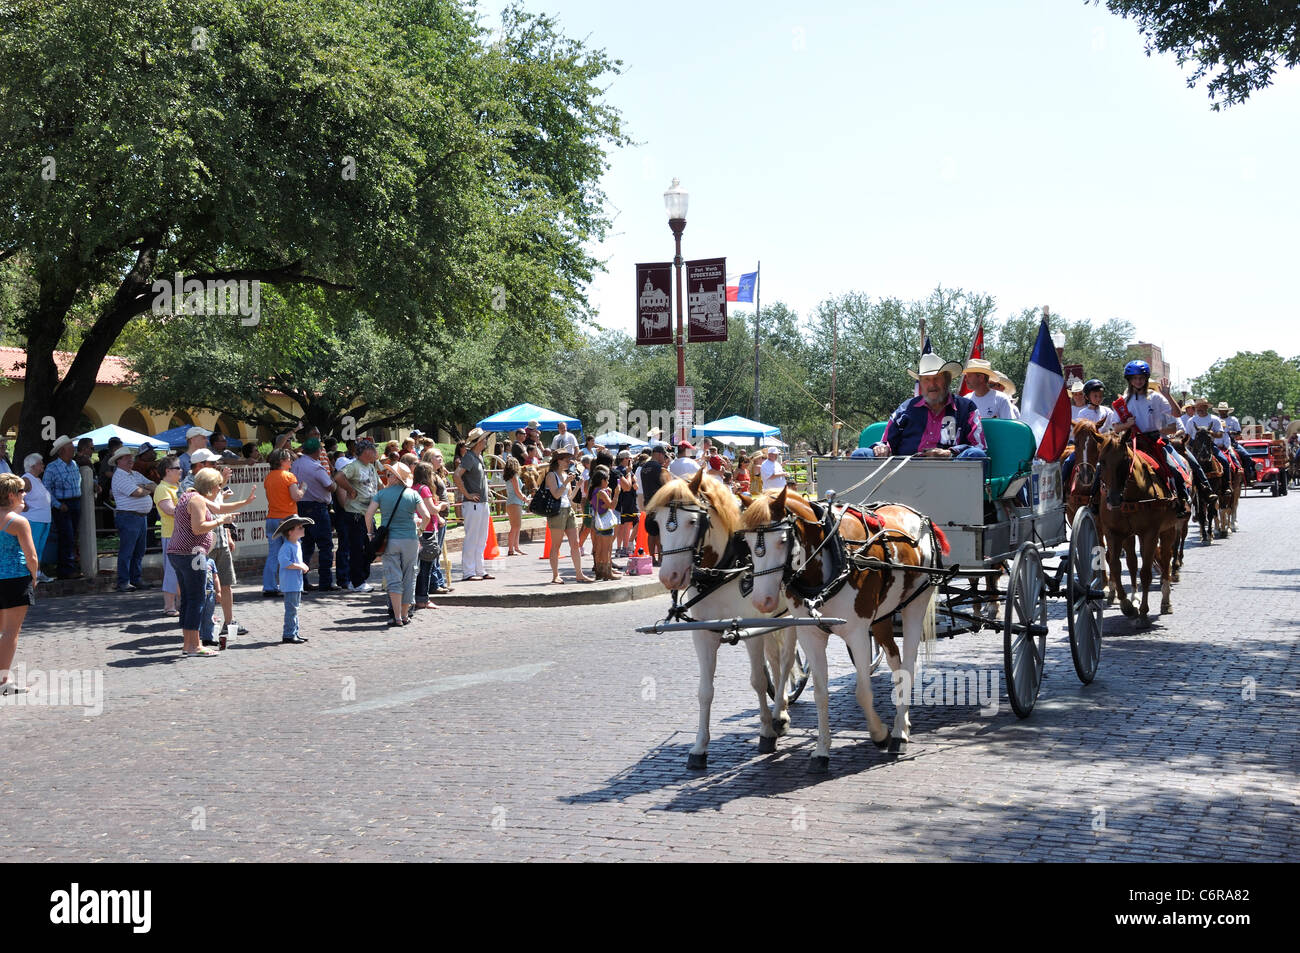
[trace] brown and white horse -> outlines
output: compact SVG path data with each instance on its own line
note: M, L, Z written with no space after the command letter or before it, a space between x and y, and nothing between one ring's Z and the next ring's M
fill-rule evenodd
M687 604L699 597L689 608L690 619L709 620L741 618L755 615L740 585L748 573L736 573L725 580L716 574L734 551L731 539L740 527L740 509L736 497L724 483L705 476L702 469L688 481L675 478L663 485L646 506L647 519L654 518L659 528L662 549L659 579L666 588L683 594ZM750 683L757 696L760 721L759 753L775 752L775 739L786 732L790 721L787 689L795 660L796 638L787 628L762 636L743 640L750 660ZM723 632L700 628L691 631L699 664L699 718L696 740L688 755L688 768L699 770L706 767L717 656ZM775 617L789 611L784 597L758 615ZM770 710L767 703L768 678L764 665L765 658L770 664L776 697Z
M841 636L849 647L857 670L856 696L866 716L870 737L875 744L899 752L909 740L910 722L908 710L918 648L933 645L935 592L926 573L854 563L854 555L903 566L935 566L936 548L949 551L942 533L927 519L906 506L887 504L866 513L850 508L840 522L834 538L808 502L784 489L757 497L742 515L743 536L751 554L754 569L753 606L761 612L770 612L786 597L795 611L815 600L824 615L847 620L828 630L812 626L799 626L798 639L810 666L818 712L818 741L810 762L810 770L819 774L828 770L830 744L827 645L830 630ZM872 651L869 638L873 635L893 673L896 713L891 736L874 710L871 686ZM901 654L893 636L892 615L902 604L903 646ZM849 549L848 559L838 566L836 545L841 539ZM841 582L837 591L826 590L829 583Z
M1149 591L1153 575L1152 567L1158 561L1161 573L1161 614L1172 614L1171 591L1171 562L1181 521L1176 511L1177 498L1164 483L1153 463L1142 453L1136 453L1125 434L1111 432L1101 436L1099 467L1104 497L1102 505L1106 510L1105 535L1111 579L1118 588L1121 610L1127 616L1138 615L1143 626L1149 622ZM1142 594L1140 608L1135 609L1125 592L1120 574L1119 553L1135 538L1139 541L1142 561L1140 575ZM1114 489L1122 485L1122 495L1117 506L1112 499Z

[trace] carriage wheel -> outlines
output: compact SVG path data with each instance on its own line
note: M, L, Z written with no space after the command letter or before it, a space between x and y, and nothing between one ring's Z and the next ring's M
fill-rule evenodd
M796 648L796 654L793 666L791 670L787 687L788 703L792 704L800 695L807 684L810 674L810 668L800 648ZM767 681L767 692L770 698L776 699L775 683L770 664L765 660L764 664Z
M1079 508L1072 525L1070 548L1067 561L1067 619L1071 650L1075 669L1080 681L1087 685L1093 681L1098 667L1103 629L1103 599L1090 597L1090 592L1101 590L1102 571L1095 555L1101 552L1094 516L1088 508Z
M1040 690L1044 665L1047 628L1047 594L1040 554L1031 542L1025 542L1021 546L1010 568L1004 624L1004 658L1009 700L1018 717L1025 718L1032 711Z

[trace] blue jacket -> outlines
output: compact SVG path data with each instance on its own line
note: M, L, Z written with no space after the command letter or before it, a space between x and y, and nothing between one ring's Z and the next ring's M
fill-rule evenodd
M952 450L954 456L971 447L987 449L977 407L970 399L950 394L944 416L941 421L937 440L922 441L932 416L923 397L918 396L911 399L890 418L882 439L895 455L911 455L921 451L941 447Z

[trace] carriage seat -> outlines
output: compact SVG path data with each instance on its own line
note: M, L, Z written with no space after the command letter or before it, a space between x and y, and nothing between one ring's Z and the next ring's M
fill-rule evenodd
M988 476L985 480L985 499L990 501L1000 498L1014 480L1032 473L1032 461L1037 450L1037 442L1032 430L1027 424L1017 420L990 419L981 421L990 460ZM883 421L872 424L862 430L858 447L867 451L881 440L888 422Z

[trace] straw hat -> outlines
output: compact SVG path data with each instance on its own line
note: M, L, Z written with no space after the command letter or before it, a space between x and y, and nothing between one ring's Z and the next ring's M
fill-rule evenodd
M399 462L390 466L389 468L393 475L405 486L410 487L413 479L411 470L406 465Z
M480 440L486 437L487 433L481 428L475 427L467 434L466 441L467 446L472 447Z
M1231 414L1234 412L1235 408L1229 406L1226 401L1220 401L1216 408L1215 407L1216 412L1221 412Z
M935 353L928 353L921 356L917 372L910 369L906 372L915 379L946 372L952 380L963 374L962 367L957 361L945 361Z
M65 446L69 446L73 444L72 439L65 435L61 435L54 441L50 455L51 457L56 456L61 449Z
M1001 372L995 370L994 373L998 382L1004 387L1004 393L1009 397L1013 396L1016 392L1017 388L1015 384L1008 376Z
M976 358L971 358L964 369L962 374L983 374L992 378L994 372L991 363L987 360Z

